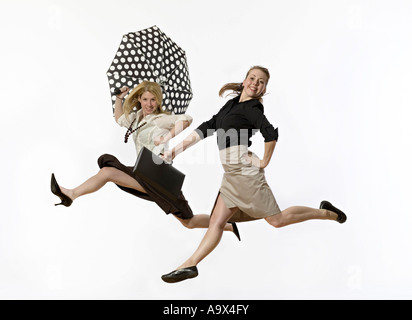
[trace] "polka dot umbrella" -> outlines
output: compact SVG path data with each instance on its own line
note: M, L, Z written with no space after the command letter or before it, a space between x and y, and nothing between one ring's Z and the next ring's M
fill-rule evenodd
M184 114L193 96L189 76L185 52L156 26L139 31L125 34L107 73L110 88L113 113L116 95L121 87L126 86L132 89L143 81L155 81L161 86L163 93L163 108L175 114Z

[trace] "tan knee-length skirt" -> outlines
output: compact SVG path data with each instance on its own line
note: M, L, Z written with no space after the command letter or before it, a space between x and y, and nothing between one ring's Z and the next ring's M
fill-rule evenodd
M264 169L257 168L249 164L245 160L241 158L243 154L255 155L249 152L247 146L241 145L227 148L220 151L220 158L225 172L223 177L221 186L219 192L225 204L229 208L238 208L237 212L230 218L229 222L239 222L248 221L265 218L276 214L281 211L271 190L265 178Z

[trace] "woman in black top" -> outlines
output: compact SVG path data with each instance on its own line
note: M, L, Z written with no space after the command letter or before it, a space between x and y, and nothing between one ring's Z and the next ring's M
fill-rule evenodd
M346 222L346 215L326 201L322 201L319 209L299 206L291 207L281 211L278 206L271 190L266 181L264 174L264 169L269 163L278 139L278 130L273 128L265 116L263 106L261 102L270 76L268 70L262 67L252 67L247 74L246 79L241 83L231 83L224 86L220 91L220 95L230 89L239 95L235 98L228 101L220 111L208 121L203 123L180 144L165 154L165 159L172 159L178 154L202 139L211 135L216 132L221 161L225 172L220 190L214 206L208 230L196 251L188 260L175 270L161 277L166 282L176 282L198 276L197 264L205 258L219 243L223 232L223 228L227 222L247 221L264 218L271 225L277 228L312 219L324 219L335 220L341 223ZM264 155L262 161L247 149L251 145L250 138L258 129L263 136L265 141Z

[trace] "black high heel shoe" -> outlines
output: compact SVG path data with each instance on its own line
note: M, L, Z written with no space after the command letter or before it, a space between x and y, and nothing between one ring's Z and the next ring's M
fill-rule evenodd
M51 191L54 195L58 196L61 200L61 203L59 203L55 204L55 206L59 205L63 205L67 207L69 207L72 203L74 201L64 194L62 192L55 178L54 173L52 173L51 180Z
M337 221L342 224L342 223L346 222L347 218L346 214L332 205L330 202L326 201L322 201L320 205L320 209L325 209L333 212L337 214L338 216L336 220Z
M235 234L239 241L241 241L240 235L237 227L236 223L232 222L234 223L230 222L232 225L234 234Z

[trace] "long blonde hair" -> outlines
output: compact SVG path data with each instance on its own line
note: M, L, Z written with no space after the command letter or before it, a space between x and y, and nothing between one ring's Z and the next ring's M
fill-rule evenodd
M228 83L223 86L220 90L219 92L219 96L223 96L223 94L227 91L232 91L232 92L228 94L240 95L242 95L241 94L243 90L243 84L242 82L240 83ZM267 84L270 78L270 74L268 69L261 66L254 66L249 69L249 70L246 75L245 80L249 75L249 73L253 70L257 69L262 71L267 77ZM260 96L259 100L262 101L262 99Z
M131 91L125 100L123 106L123 111L126 117L129 117L130 113L134 112L135 108L138 112L141 108L141 104L138 100L145 92L149 92L155 96L155 99L158 106L154 112L154 114L167 113L162 107L162 91L158 83L149 81L143 81Z

